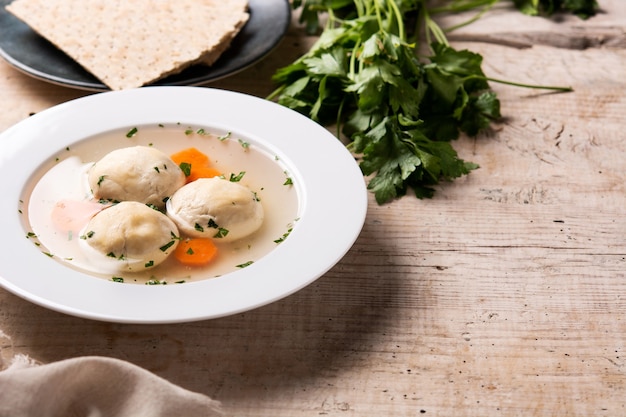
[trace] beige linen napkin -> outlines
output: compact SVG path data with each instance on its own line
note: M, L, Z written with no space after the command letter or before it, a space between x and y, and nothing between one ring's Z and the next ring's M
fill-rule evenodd
M204 395L188 391L165 380L140 367L121 360L103 357L90 356L76 358L33 367L31 362L16 357L13 365L0 373L0 417L154 417L203 417L222 416L218 402Z

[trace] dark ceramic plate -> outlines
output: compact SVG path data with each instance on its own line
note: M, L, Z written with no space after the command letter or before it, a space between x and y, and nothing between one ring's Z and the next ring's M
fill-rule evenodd
M291 10L288 0L249 0L250 18L242 30L233 41L230 48L211 67L199 65L188 68L182 72L157 81L152 85L198 85L226 77L242 70L261 60L279 44L288 29L291 17ZM110 89L60 50L32 30L28 26L4 9L13 0L0 0L0 56L17 69L33 77L53 83L80 89L101 91Z

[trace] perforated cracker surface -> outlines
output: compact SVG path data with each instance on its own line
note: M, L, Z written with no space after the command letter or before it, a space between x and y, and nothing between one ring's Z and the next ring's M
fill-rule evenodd
M143 86L197 63L211 64L216 61L250 17L247 11L247 0L15 0L7 9L85 68L111 89L118 90Z

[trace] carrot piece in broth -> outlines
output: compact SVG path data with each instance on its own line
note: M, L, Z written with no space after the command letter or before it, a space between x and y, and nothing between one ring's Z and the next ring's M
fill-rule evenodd
M186 179L187 183L194 181L199 178L208 178L222 175L218 170L212 167L208 156L194 147L191 147L172 154L170 157L177 165L188 164L190 169Z
M212 239L206 238L186 238L180 241L173 254L175 258L181 263L188 266L202 266L208 264L214 259L218 252L218 249Z
M199 167L197 166L194 168L192 164L190 175L187 178L187 182L191 182L196 180L200 178L208 178L217 177L223 174L215 168L208 166L203 166Z

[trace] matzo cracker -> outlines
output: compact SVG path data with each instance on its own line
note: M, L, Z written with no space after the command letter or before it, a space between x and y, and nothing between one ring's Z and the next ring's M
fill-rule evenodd
M118 90L143 86L198 63L210 65L217 60L249 18L246 0L20 0L16 0L5 8L77 62L111 89Z

